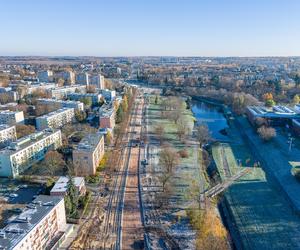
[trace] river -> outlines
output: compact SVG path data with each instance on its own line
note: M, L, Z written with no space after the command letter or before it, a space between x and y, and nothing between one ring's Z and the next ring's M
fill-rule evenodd
M224 140L228 140L227 136L221 133L221 131L229 127L226 119L221 111L219 107L199 101L192 101L192 111L197 121L197 124L203 123L206 124L211 132L211 136L215 139L220 141Z

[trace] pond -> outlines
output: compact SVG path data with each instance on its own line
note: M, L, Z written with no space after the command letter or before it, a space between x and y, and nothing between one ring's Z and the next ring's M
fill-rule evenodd
M228 140L228 137L223 133L221 132L225 129L228 128L228 123L221 110L220 107L209 104L199 101L192 101L192 111L194 115L197 120L197 124L203 123L207 125L211 132L211 135L214 139L222 141L223 140Z

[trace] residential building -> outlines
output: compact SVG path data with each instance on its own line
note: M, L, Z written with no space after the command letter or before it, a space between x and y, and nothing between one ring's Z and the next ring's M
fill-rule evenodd
M39 130L43 130L47 128L54 128L52 129L61 128L63 125L74 122L75 116L74 108L62 108L60 109L52 112L36 118L36 128Z
M76 84L85 85L89 85L89 74L87 73L80 73L76 75Z
M99 74L95 75L92 75L91 78L90 83L91 85L95 85L97 87L95 88L104 89L105 87L105 80L103 75Z
M0 124L7 124L11 125L15 124L24 123L24 115L23 111L18 111L2 110L4 111L0 111Z
M37 104L40 105L48 105L52 106L54 105L58 107L59 108L74 108L74 110L83 111L84 109L84 104L81 102L77 101L63 100L58 100L52 99L40 98L42 99L37 99Z
M50 195L53 196L65 196L67 192L69 177L61 176L56 182L52 189L51 188ZM81 196L86 194L86 190L84 177L73 177L72 180L74 185L76 189L77 194Z
M24 209L22 213L9 219L9 223L2 229L0 231L0 249L15 250L44 249L53 249L52 247L64 239L67 228L64 200L63 196L53 196L39 195L35 200Z
M15 177L22 173L27 169L37 162L43 159L48 150L54 150L61 146L62 142L61 131L59 130L46 129L46 130L34 133L25 137L23 137L14 142L10 143L10 145L0 151L0 176L5 177Z
M116 91L114 90L102 89L101 92L106 101L110 102L114 100L116 96Z
M68 86L52 88L47 90L47 92L51 98L57 99L61 99L66 98L68 94L77 92L84 93L86 92L86 86L80 85L71 85L73 86Z
M77 176L83 176L94 175L96 174L96 170L104 154L104 138L102 134L98 133L94 133L88 135L82 139L75 150L73 150L73 162L75 170Z
M52 89L56 88L58 86L54 83L50 83L44 84L46 83L40 83L38 84L33 84L29 86L28 85L27 92L29 94L30 94L36 91L41 90L48 92Z
M16 140L16 128L15 126L11 126L6 124L0 124L0 147L6 146L10 144L12 142Z
M115 112L112 110L105 110L107 111L102 111L99 116L99 124L100 128L106 128L113 129L115 126Z
M67 98L71 100L79 101L85 98L90 98L92 102L93 105L95 105L99 103L102 97L102 95L97 93L71 93L67 95Z
M64 71L56 73L56 77L57 79L62 78L64 80L66 81L64 82L71 84L75 84L75 73L73 71L69 70L65 71Z
M50 70L42 70L44 71L39 71L37 75L37 76L39 80L39 82L46 82L44 83L52 82L53 80L53 72Z

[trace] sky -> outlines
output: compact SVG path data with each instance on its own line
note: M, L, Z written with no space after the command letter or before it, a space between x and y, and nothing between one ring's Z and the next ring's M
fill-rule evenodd
M0 0L0 55L33 55L56 56L64 55L75 56L300 56L300 0L295 0Z

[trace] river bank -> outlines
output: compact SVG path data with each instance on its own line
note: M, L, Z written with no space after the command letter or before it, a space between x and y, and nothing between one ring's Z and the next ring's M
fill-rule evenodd
M232 238L237 249L299 249L299 238L300 236L298 226L300 222L299 218L294 212L275 182L265 174L264 170L260 168L256 168L235 182L225 193L219 207ZM240 129L235 126L234 120L230 119L227 122L228 126L226 130L231 141L228 143L214 145L212 149L212 154L220 178L223 182L227 178L224 173L224 162L227 162L229 174L233 175L238 171L245 167L252 167L257 160L242 138ZM198 122L204 122L208 120L205 117L210 115L206 108L204 117L200 111L196 115ZM217 105L210 116L214 117L216 111L221 106ZM226 119L220 109L219 115ZM201 107L202 104L197 103L197 107ZM212 131L213 136L217 131ZM217 125L217 130L221 129ZM212 126L207 126L211 129Z

